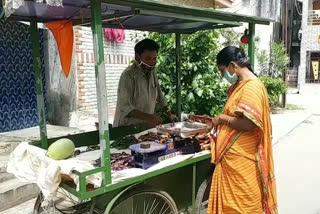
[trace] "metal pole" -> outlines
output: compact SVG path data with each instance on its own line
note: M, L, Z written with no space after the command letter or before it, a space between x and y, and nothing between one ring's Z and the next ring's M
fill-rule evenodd
M92 21L91 28L92 26L94 52L95 72L96 83L97 99L98 106L99 124L99 134L101 153L101 164L106 170L104 173L103 185L111 184L111 173L110 150L109 134L108 125L107 102L106 79L105 69L104 54L103 36L102 32L101 9L101 0L91 0L91 5Z
M175 35L176 51L176 109L176 113L178 117L179 121L181 121L181 35L180 33L176 33Z
M196 163L194 163L193 166L193 171L192 186L192 214L195 214L195 208L196 192Z
M288 32L288 2L289 1L285 0L284 10L285 10L284 22L283 31L284 41L285 47L287 51L287 53L289 53L289 49ZM283 93L282 96L282 100L281 105L282 103L282 108L285 108L286 106L286 93ZM287 71L285 70L282 75L283 75L282 78L285 84L287 84L286 78L287 74ZM291 19L293 18L292 16ZM290 58L290 55L289 56Z
M38 26L36 21L32 20L30 26L30 30L32 43L33 57L35 76L36 87L37 99L37 106L39 123L40 131L41 146L43 149L47 149L48 147L47 135L46 122L45 107L44 103L43 88L42 80L41 67L40 50Z
M255 35L255 24L253 23L249 23L249 39L248 54L250 59L250 63L253 70L254 69L255 55L255 45L254 41Z

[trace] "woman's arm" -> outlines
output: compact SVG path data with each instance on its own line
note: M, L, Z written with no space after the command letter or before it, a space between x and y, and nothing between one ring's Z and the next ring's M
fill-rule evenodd
M255 128L257 127L254 123L247 118L242 115L243 116L238 117L234 117L223 114L221 114L213 119L213 124L214 126L221 125L226 125L230 127L239 131L243 131L246 132L251 131Z

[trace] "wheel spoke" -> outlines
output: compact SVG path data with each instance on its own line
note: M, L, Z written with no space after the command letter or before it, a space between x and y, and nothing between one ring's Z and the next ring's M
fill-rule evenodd
M163 213L163 214L167 213L165 212L170 208L169 205Z
M63 193L61 193L65 196L67 196L65 197L69 199L75 204L77 204L77 201L75 201L70 193L65 191L64 189L61 189Z
M56 197L54 198L52 202L45 201L43 196L41 193L39 196L37 204L35 205L34 212L36 214L71 214L83 213L88 210L88 206L90 206L90 204L89 200L84 201L76 200L75 199L71 194L61 188L58 188Z
M127 205L126 203L126 208L127 214L131 214L129 213L130 207L130 202L132 201L128 201Z
M134 213L131 214L133 214L137 213L138 203L136 203L136 208Z
M203 214L207 213L208 204L209 202L209 198L210 194L212 177L210 176L211 177L207 177L201 184L198 189L197 195L196 198L196 202L195 206L196 210L195 214Z
M131 214L134 214L134 206L132 206L131 209Z
M145 208L145 200L143 200L144 205L143 208L143 214L145 214L146 213Z
M150 211L151 209L150 214L152 214L154 210L155 210L157 206L160 202L158 200L158 204L157 202L156 206L154 206L155 201L156 203L157 198L155 198L150 209Z
M166 214L170 213L175 214L177 213L177 209L175 204L173 200L168 194L154 191L155 192L139 192L127 197L121 201L114 207L113 208L111 212L113 214L120 214L128 212L128 213L135 214Z
M160 214L162 213L162 211L164 208L166 204L163 204L163 205L160 211Z
M146 213L144 214L148 214L149 212L148 213L149 208L149 204L150 200L149 198L146 209Z

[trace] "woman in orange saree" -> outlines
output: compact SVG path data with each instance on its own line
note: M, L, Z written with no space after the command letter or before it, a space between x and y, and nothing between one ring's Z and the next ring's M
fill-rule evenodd
M238 48L230 46L220 51L217 57L217 64L222 76L233 84L228 91L228 99L222 114L212 119L213 126L220 126L220 131L215 145L212 149L212 161L216 166L213 174L207 214L274 214L278 213L277 211L276 188L275 184L272 152L271 133L271 126L268 99L268 94L263 84L253 73L248 60L242 51Z

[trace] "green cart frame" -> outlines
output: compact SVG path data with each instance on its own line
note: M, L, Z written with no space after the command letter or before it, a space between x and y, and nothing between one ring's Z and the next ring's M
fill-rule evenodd
M47 135L40 59L39 36L37 23L68 19L73 21L74 25L91 26L93 34L96 82L99 122L99 131L66 136L76 142L76 146L88 146L92 141L92 144L100 144L101 152L101 163L102 167L81 173L74 171L79 177L80 186L79 190L62 182L60 187L82 201L85 206L77 209L71 213L122 213L114 211L122 202L127 201L126 205L130 206L130 201L137 197L135 203L140 200L139 195L144 194L143 198L150 197L165 201L170 212L162 213L175 213L183 211L200 214L205 213L205 209L212 172L212 167L210 163L210 153L189 159L162 169L116 183L112 183L111 174L110 151L110 140L123 136L140 132L147 129L144 125L114 128L109 127L106 109L107 105L106 81L103 41L102 27L119 28L119 20L123 22L122 27L128 29L165 33L175 33L176 37L176 98L177 102L176 113L181 119L181 81L180 77L181 67L181 34L188 34L201 30L234 27L239 26L243 23L249 23L249 52L250 62L254 67L254 47L255 25L260 24L268 25L271 20L255 17L223 12L217 10L165 4L158 1L144 0L64 0L65 7L55 9L64 14L69 8L78 9L74 16L46 15L37 11L37 7L42 8L44 4L30 1L21 9L27 9L14 12L8 19L20 21L29 21L32 41L37 97L37 103L41 141L32 143L45 149L57 139L48 139ZM103 173L103 183L100 188L87 190L86 177L96 173ZM39 213L39 206L41 206L41 193L36 204L34 213ZM144 209L144 213L158 213L163 211L154 212L150 208L148 212ZM132 211L123 213L141 213L141 211L134 211L131 203ZM33 13L24 12L29 8L33 6ZM151 20L159 20L148 24L144 23ZM128 22L129 19L135 19L135 22ZM81 13L87 14L83 17L79 17Z

